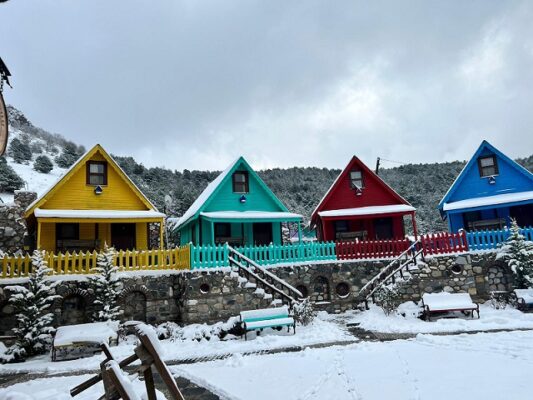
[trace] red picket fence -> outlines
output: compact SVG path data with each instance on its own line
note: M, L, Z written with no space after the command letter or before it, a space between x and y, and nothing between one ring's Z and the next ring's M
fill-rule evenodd
M420 236L420 244L422 247L424 255L445 254L461 252L465 252L469 249L466 235L464 231L457 233L453 233L443 232L435 234Z
M335 243L335 249L338 260L376 258L389 258L398 256L408 249L411 243L408 239L398 239L396 240L369 240L361 241L357 240L353 241L339 241Z

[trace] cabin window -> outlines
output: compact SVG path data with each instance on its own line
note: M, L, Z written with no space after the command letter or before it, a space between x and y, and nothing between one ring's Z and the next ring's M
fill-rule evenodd
M107 185L107 163L105 162L89 161L87 164L87 184L96 186L101 185Z
M498 167L496 159L497 158L493 155L491 156L482 157L478 158L478 165L479 169L480 177L487 177L497 175L499 171L498 172Z
M334 226L335 228L335 232L338 233L348 232L349 230L349 221L345 220L337 220L339 221L335 221Z
M353 170L355 171L350 171L350 183L352 188L357 189L362 189L363 187L363 182L362 171L357 171Z
M59 242L59 240L79 240L79 224L75 223L60 223L56 225L56 238Z
M238 193L248 193L249 191L249 180L248 173L246 172L235 172L233 175L233 192Z
M229 223L215 223L214 225L215 235L215 239L222 238L227 238L231 236L231 224Z

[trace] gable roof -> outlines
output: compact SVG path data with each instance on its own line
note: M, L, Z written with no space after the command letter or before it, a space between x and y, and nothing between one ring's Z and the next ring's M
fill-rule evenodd
M311 222L317 217L319 212L325 203L329 200L333 193L335 188L339 185L343 178L345 178L352 169L356 165L364 171L364 173L373 177L383 189L391 195L401 204L405 204L410 206L410 203L401 196L384 181L373 171L364 164L359 158L354 155L346 166L337 177L323 197L315 208L311 215Z
M268 194L280 208L284 212L288 212L288 210L284 204L278 199L270 189L251 167L245 159L241 156L233 162L211 182L208 185L176 223L174 229L178 229L186 224L191 220L197 218L201 212L210 202L215 196L223 184L238 168L242 166L247 170L249 174L256 178L259 183Z
M445 204L455 192L469 172L469 170L477 165L477 160L484 150L488 150L495 154L499 158L506 162L520 174L522 174L533 182L533 174L515 161L510 158L492 145L484 139L474 154L463 168L446 193L439 203L438 207L442 213Z
M39 197L27 207L25 214L25 218L28 218L35 210L35 209L40 207L64 185L68 182L70 178L84 166L96 153L100 153L107 162L109 167L113 168L132 190L146 207L151 210L158 211L154 204L149 200L135 184L118 164L103 148L100 144L96 144L96 145L79 158L62 176Z

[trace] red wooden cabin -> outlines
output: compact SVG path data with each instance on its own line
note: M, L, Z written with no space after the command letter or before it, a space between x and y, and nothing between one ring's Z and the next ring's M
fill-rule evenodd
M401 239L405 238L404 216L410 216L416 238L417 232L415 217L415 209L360 160L354 156L329 189L314 211L311 217L311 226L316 228L318 241L361 240L374 240Z

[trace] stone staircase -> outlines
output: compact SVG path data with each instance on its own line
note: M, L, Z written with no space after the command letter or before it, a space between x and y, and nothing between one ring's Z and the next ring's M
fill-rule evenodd
M418 271L418 257L423 257L423 249L420 245L419 240L410 246L410 248L405 251L395 259L388 264L366 284L361 289L357 297L357 303L367 309L370 302L374 303L376 294L382 287L393 285L399 282L409 280L413 273Z
M304 296L299 291L285 281L241 253L229 246L229 259L232 270L231 276L246 288L255 289L253 294L271 302L271 306L277 306L286 304L290 307Z

